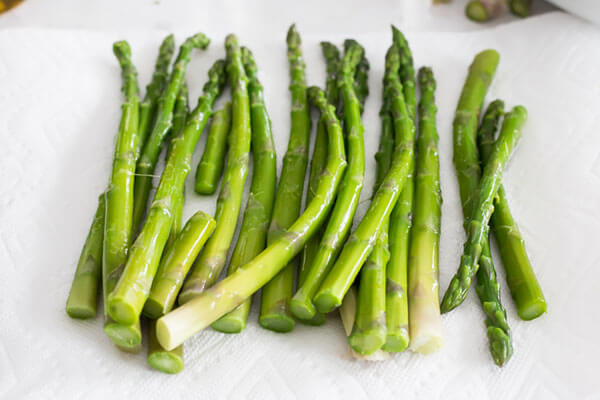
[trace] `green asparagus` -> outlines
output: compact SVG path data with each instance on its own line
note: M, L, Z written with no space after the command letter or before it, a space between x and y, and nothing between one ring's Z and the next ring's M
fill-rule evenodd
M184 367L183 344L180 345L169 351L164 349L157 340L156 335L156 321L151 319L149 327L148 356L147 360L149 365L153 368L165 373L172 374L176 374L183 370Z
M195 184L195 192L202 195L211 195L215 192L222 173L225 159L227 138L230 130L231 122L231 103L227 102L223 108L214 114L210 129L207 138L205 149L196 171Z
M473 277L477 272L482 249L487 239L489 231L488 223L493 211L493 201L501 182L502 172L513 150L521 136L521 128L527 117L527 110L521 106L517 106L505 116L500 134L493 146L489 158L482 175L473 205L467 228L468 237L464 247L463 253L458 271L451 281L442 301L441 308L443 313L450 311L462 303L466 297Z
M523 18L529 16L531 12L531 7L533 0L509 0L508 2L510 11L515 15Z
M291 126L288 147L283 160L282 170L277 189L267 241L269 245L286 233L286 231L300 215L303 190L308 159L311 125L310 113L306 91L305 68L301 48L301 37L293 24L289 29L287 35L287 55L290 69L291 117ZM293 282L297 263L295 259L262 289L261 300L261 309L259 323L264 328L279 332L288 332L294 328L294 320L291 316L289 302L293 293Z
M190 60L193 48L206 49L210 40L201 32L187 39L181 46L167 85L160 96L157 107L155 120L150 134L145 143L141 154L137 162L134 195L133 231L140 230L146 211L148 199L152 185L154 171L165 138L172 125L173 111L176 98L183 84L186 67Z
M343 138L340 125L335 114L335 108L327 103L323 92L315 87L308 89L308 95L327 117L328 131L328 159L327 166L322 175L317 193L304 212L287 231L252 260L239 268L232 274L192 300L158 320L156 330L158 340L165 349L173 349L190 337L233 309L268 282L300 252L307 240L316 232L330 210L346 166Z
M242 56L246 73L249 80L248 90L250 98L252 130L252 146L254 166L249 197L247 201L240 233L228 269L228 275L232 274L241 266L249 262L265 248L268 227L271 216L275 195L277 177L276 172L276 157L270 119L264 101L263 88L257 76L257 68L252 53L246 48L242 48ZM248 297L244 302L212 324L213 329L226 333L238 333L245 329L251 303L251 297Z
M227 67L228 78L232 89L232 118L228 159L217 203L215 218L217 222L215 231L207 243L203 251L197 259L179 296L179 301L182 305L215 283L225 265L230 244L234 234L242 202L243 191L248 171L249 156L251 137L251 121L249 99L247 86L248 81L244 68L240 47L235 35L229 34L226 39L225 43L228 62Z
M138 320L144 304L149 294L162 252L166 243L173 221L173 211L178 195L182 191L186 177L190 169L190 163L193 150L211 113L215 99L220 93L224 84L224 61L218 60L209 71L209 80L204 86L203 94L199 99L198 104L189 117L183 130L177 138L167 162L145 223L140 234L132 246L124 271L114 291L110 294L108 304L109 314L117 321L123 324L131 324Z

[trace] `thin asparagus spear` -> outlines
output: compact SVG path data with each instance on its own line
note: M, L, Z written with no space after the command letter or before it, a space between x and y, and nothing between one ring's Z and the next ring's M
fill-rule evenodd
M109 297L108 305L110 316L122 324L131 324L138 320L144 304L149 294L162 252L166 243L173 220L173 208L177 199L177 195L182 191L190 166L191 157L195 146L210 115L215 99L220 93L224 84L224 61L218 60L209 71L209 80L204 86L203 94L188 119L185 127L176 140L174 144L167 162L145 223L140 234L132 246L124 271L116 287Z
M115 150L111 175L106 195L106 203L102 263L102 278L104 309L104 328L116 345L123 349L135 351L141 342L141 331L139 323L121 324L115 322L108 316L108 295L115 287L127 258L132 231L133 194L136 152L139 140L138 130L139 122L139 92L137 80L137 72L131 61L131 51L128 43L124 41L114 43L113 50L121 65L123 84L122 90L125 96Z
M222 173L226 154L227 138L230 130L231 122L231 103L227 102L222 109L217 111L214 115L207 138L205 149L196 171L195 184L195 192L202 195L210 195L215 192Z
M476 22L485 22L489 20L493 19L499 16L504 10L504 0L472 0L465 6L465 13L468 18Z
M507 162L521 135L521 128L527 117L527 110L521 106L517 106L505 116L500 134L493 146L488 162L485 166L476 195L476 200L467 226L468 237L466 242L458 271L451 281L442 301L441 308L443 312L448 312L462 303L466 297L473 277L477 272L482 249L486 243L489 230L488 222L493 211L493 201L501 182L502 173Z
M252 146L254 166L253 174L249 197L247 201L240 233L228 269L228 275L232 274L241 266L249 262L265 248L268 227L272 212L275 195L277 178L276 173L276 156L270 120L264 101L263 88L257 76L257 68L251 52L246 48L242 47L242 57L246 73L249 80L248 90L250 98L252 129ZM245 329L251 304L250 296L244 302L212 324L213 329L226 333L238 333Z
M167 82L168 76L168 71L174 51L175 44L174 41L174 36L171 34L164 38L161 44L155 66L155 69L150 82L146 87L146 93L144 99L140 104L139 119L139 126L138 130L140 138L136 155L140 156L147 137L151 130L160 96Z
M419 80L421 92L421 99L419 105L419 136L417 140L416 176L413 225L411 235L408 277L408 314L410 321L410 345L412 350L420 353L427 354L437 351L443 344L438 288L439 250L441 223L441 207L442 201L439 172L438 135L436 126L435 81L432 70L426 66L419 70ZM409 328L405 325L404 330Z
M521 319L528 320L534 319L546 312L546 302L540 286L537 280L526 251L524 241L510 210L504 189L501 185L494 201L494 212L491 217L490 224L497 241L506 274L507 282L517 309L518 314ZM498 106L498 100L490 104L478 133L478 142L482 164L487 163L494 141L494 136L498 119L495 115L494 109ZM492 125L486 130L486 119L492 120L487 125ZM478 282L477 289L479 294L479 274L478 270Z
M347 52L352 46L360 46L363 50L363 54L356 68L354 75L354 82L353 86L360 105L361 116L364 110L364 105L369 94L368 81L368 73L370 66L363 48L355 39L346 39L344 42L344 51Z
M304 303L311 302L310 298L303 289L303 284L309 269L313 262L318 249L323 231L322 226L317 232L307 243L302 251L298 278L297 291L290 301L290 309L294 317L298 318L301 322L312 325L322 325L325 321L325 317L322 313L317 313L310 319L303 319L302 310L297 310L298 307L302 308ZM327 161L327 122L325 116L321 116L318 122L314 148L310 166L309 185L305 201L307 205L313 199L319 184L320 178ZM338 104L339 96L337 81L341 64L340 53L337 47L333 44L329 42L321 42L321 48L326 64L326 69L327 73L325 94L329 104Z
M386 269L387 287L386 310L387 336L385 350L393 352L400 352L405 350L409 342L408 324L409 320L408 313L407 284L408 262L413 209L414 185L414 156L408 167L409 173L399 198L390 217L389 230L389 242L390 258ZM400 66L399 73L408 115L415 125L416 104L415 83L414 69L411 50L404 36L396 27L392 26L394 45L398 47L400 55Z
M251 136L251 121L249 99L247 86L248 82L242 60L241 52L236 35L229 34L225 41L227 57L227 70L228 78L232 88L232 118L228 158L218 199L215 217L217 224L215 231L207 243L203 251L195 262L179 296L179 304L185 303L215 283L225 265L230 244L234 234L242 203L243 190L248 171L248 167Z
M310 111L306 92L305 69L301 48L301 37L293 24L288 31L286 39L288 48L287 55L290 69L291 117L291 126L288 147L283 160L282 170L277 189L271 222L266 243L271 244L286 232L300 214L308 156L311 126ZM259 323L263 328L279 332L290 332L294 327L294 320L290 314L289 303L293 293L293 282L298 260L295 259L263 288L261 296L261 309Z
M509 359L512 354L511 332L507 322L507 315L500 298L500 288L491 256L489 245L489 234L488 239L483 248L479 263L479 268L476 275L477 279L476 291L486 317L485 321L489 343L490 352L496 364L501 366ZM489 105L484 115L477 135L491 135L492 144L501 118L504 113L504 103L497 99ZM461 183L460 179L458 184L471 184L476 188L478 184L479 174L479 165L475 164L472 169L477 170L477 174L468 175L469 179L474 179L473 183L469 182ZM464 218L465 230L468 230L468 218ZM465 210L464 215L469 215L473 210ZM476 155L477 149L472 149ZM463 182L468 178L462 177Z
M165 89L163 90L157 105L156 116L151 132L145 143L141 154L137 163L134 193L134 201L133 228L135 232L140 229L146 211L149 194L151 189L154 170L165 138L172 125L173 111L176 98L183 84L186 67L190 60L192 50L196 48L206 49L210 41L204 34L199 33L186 39L180 48L177 58L173 67L169 81Z
M364 129L361 119L359 102L354 89L354 77L357 65L360 61L364 52L361 46L354 43L346 52L344 56L341 74L338 83L342 95L344 106L344 121L348 150L348 168L324 233L319 248L301 289L302 303L297 303L297 313L307 319L314 317L316 310L311 300L333 264L344 242L348 236L356 209L363 184L365 162L363 136Z
M509 0L509 8L512 13L517 16L524 18L529 16L531 12L531 5L534 0Z
M200 250L214 230L215 222L212 217L198 210L188 221L172 247L166 249L166 254L163 258L152 287L150 295L143 309L144 314L152 318L157 318L170 311L173 307L179 290L190 267ZM163 349L155 338L155 322L152 321L150 329L150 338L148 350L148 364L154 368L167 373L178 373L183 367L183 344L170 351Z
M409 171L409 166L414 155L414 137L415 131L413 123L408 114L402 90L402 85L397 74L400 64L400 55L396 46L392 46L386 56L386 69L390 71L388 94L386 96L389 100L395 131L395 146L392 164L385 178L376 193L364 217L356 229L350 236L337 260L324 280L313 299L314 304L319 312L326 313L338 307L373 247L375 242L392 210L406 181Z
M320 89L313 87L308 90L308 96L328 117L328 164L322 176L317 194L302 214L287 231L252 260L239 268L232 274L192 300L158 320L156 329L158 341L165 349L173 349L190 337L236 307L270 280L298 254L306 242L317 230L330 210L346 166L344 146L342 132L333 106L327 104L324 94Z
M66 312L71 318L84 319L92 318L96 316L97 309L99 282L102 271L102 255L104 231L105 211L105 192L99 196L97 209L79 259L69 294L66 306Z

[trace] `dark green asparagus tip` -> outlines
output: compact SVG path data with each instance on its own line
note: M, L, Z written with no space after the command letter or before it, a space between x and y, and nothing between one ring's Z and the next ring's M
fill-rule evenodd
M288 47L293 48L299 48L301 44L301 38L299 33L296 28L296 24L292 24L289 28L287 34L286 39Z
M162 372L170 374L174 374L178 373L183 370L184 366L184 361L179 355L169 351L156 351L148 356L148 362L150 366Z
M346 49L343 60L342 69L342 77L343 79L353 83L354 81L354 76L357 67L361 60L364 56L364 49L361 45L355 42Z
M241 47L242 61L244 65L244 67L248 76L255 76L257 73L257 66L252 52L246 47Z
M226 50L228 54L233 51L238 49L239 45L237 37L233 34L230 34L226 36L225 43Z
M129 349L133 349L141 343L141 333L135 325L125 325L119 324L115 322L109 322L104 326L104 330L107 335L117 346Z
M137 71L131 60L131 48L127 41L118 41L113 44L113 51L118 60L121 67L122 82L122 91L127 99L132 99L133 97L138 95L139 90L137 82Z
M206 49L210 43L210 40L205 34L201 33L196 33L196 34L186 39L182 47L188 47L193 48Z
M174 51L175 47L175 42L174 35L170 34L164 38L159 50L159 58L168 55L169 59L171 57Z
M327 103L324 92L319 87L315 86L312 86L307 89L307 94L309 98L310 102L318 108L321 108L322 106L326 106Z
M419 83L423 90L435 90L436 86L436 82L433 73L432 69L429 67L420 67L418 74Z
M226 74L225 67L226 69L226 64L225 60L220 59L215 62L211 68L208 73L208 80L205 84L203 89L206 91L215 86L219 88L219 92L225 84L226 78Z
M123 40L122 41L118 41L113 44L113 51L115 55L119 61L121 65L125 65L131 61L131 49L129 43Z
M506 318L505 310L499 306L497 302L485 302L483 305L484 312L489 320L494 320L492 321L488 321L488 327L487 332L489 340L490 352L495 363L499 366L504 365L512 355L513 350L509 327Z
M481 1L477 0L472 0L466 5L465 10L465 15L471 20L477 22L484 22L490 19L490 16Z
M336 45L330 42L325 41L321 41L320 44L324 58L328 61L330 60L334 60L336 61L340 59L340 52ZM329 63L326 64L329 66Z

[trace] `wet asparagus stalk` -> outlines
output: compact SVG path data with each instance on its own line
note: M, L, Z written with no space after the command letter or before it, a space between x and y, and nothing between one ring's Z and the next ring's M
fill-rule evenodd
M198 332L240 304L269 281L299 253L308 239L318 230L331 208L346 166L343 138L340 125L335 114L335 108L327 104L323 91L313 87L308 92L312 102L316 104L327 117L328 125L328 159L327 166L322 175L317 193L303 213L286 232L253 259L229 276L187 303L158 320L156 329L159 342L165 349L173 349Z

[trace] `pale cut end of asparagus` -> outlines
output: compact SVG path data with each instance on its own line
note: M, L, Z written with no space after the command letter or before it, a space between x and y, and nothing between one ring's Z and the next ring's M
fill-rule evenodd
M355 288L351 288L346 294L342 303L339 309L339 311L343 326L347 336L349 336L352 332L355 319L357 296ZM356 352L350 347L348 347L354 359L369 361L383 361L390 358L390 354L382 350L378 350L369 355L362 355Z
M434 304L426 302L422 302L418 299L410 298L421 305L415 304L410 310L419 316L415 317L411 315L410 328L410 343L409 347L412 351L423 354L430 354L439 350L444 345L439 307ZM419 318L419 321L415 321L414 318ZM418 308L418 312L414 311Z

